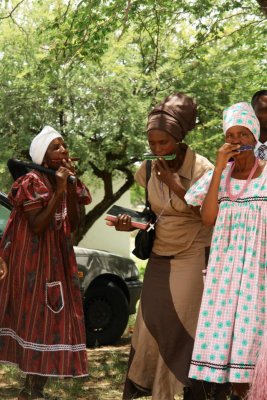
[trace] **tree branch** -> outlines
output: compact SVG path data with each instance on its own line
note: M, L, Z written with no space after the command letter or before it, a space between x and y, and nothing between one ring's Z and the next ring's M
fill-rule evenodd
M124 193L130 189L134 182L134 177L132 172L125 169L124 172L127 172L127 178L125 182L113 195L108 197L104 196L102 200L91 210L87 213L83 219L82 225L79 229L75 236L75 242L78 243L80 242L88 231L99 218L102 215L107 211L109 207L117 201Z
M10 18L15 11L24 1L25 0L21 0L11 11L9 14L3 17L0 17L0 20L2 20Z
M241 31L247 28L252 25L256 26L266 20L266 18L264 18L262 19L257 21L253 21L234 30L228 34L221 36L223 37L218 38L214 37L205 41L201 42L202 43L197 43L193 45L189 48L187 53L185 55L184 59L186 59L190 53L193 53L195 49L202 47L202 46L224 38L229 37L235 34L236 33Z
M124 33L126 29L127 24L130 10L132 5L132 1L130 0L128 0L128 2L127 6L125 10L125 14L123 23L123 27L121 33L118 38L118 40L120 40Z

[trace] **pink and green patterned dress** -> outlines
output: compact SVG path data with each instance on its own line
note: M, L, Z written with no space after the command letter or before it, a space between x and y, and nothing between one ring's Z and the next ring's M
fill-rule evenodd
M257 357L262 345L266 321L266 301L267 233L267 164L259 177L251 180L242 196L235 201L231 201L226 190L226 177L231 166L230 162L222 174L219 192L219 210L213 234L210 256L196 335L189 376L195 379L221 383L228 382L235 382L239 383L251 381ZM190 189L186 195L187 203L195 206L201 205L208 190L213 171L209 171L197 182ZM230 189L233 195L239 193L246 181L231 178Z

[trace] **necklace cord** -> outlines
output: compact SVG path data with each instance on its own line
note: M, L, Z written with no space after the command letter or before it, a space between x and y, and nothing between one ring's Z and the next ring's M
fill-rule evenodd
M243 187L240 192L234 195L231 192L231 175L234 169L235 165L234 161L228 172L226 179L226 192L230 200L234 201L241 197L244 193L250 182L259 164L259 160L260 159L256 158L255 162Z

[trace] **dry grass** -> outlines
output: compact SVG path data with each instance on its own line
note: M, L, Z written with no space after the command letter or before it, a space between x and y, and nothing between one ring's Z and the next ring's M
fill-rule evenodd
M117 346L109 346L87 350L88 354L89 376L85 378L77 379L51 379L47 385L46 391L49 395L53 395L65 400L75 399L84 400L95 400L120 399L122 390L125 373L127 366L127 361L130 343L130 337L123 338ZM23 383L24 375L15 367L1 365L0 368L0 399L15 399L19 390Z
M45 392L52 396L56 396L60 399L69 400L117 400L121 399L128 359L130 344L130 335L126 334L116 346L107 346L88 350L89 377L80 379L51 379L47 385ZM24 375L18 371L15 367L1 365L0 368L0 400L8 399L13 400L17 398L17 394L23 383ZM148 400L147 396L144 400ZM182 398L177 397L177 400Z

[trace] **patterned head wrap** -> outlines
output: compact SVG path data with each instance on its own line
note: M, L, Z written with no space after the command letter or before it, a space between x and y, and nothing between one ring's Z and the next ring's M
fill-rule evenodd
M45 154L50 143L55 139L60 137L62 138L61 134L59 133L53 128L49 126L45 126L40 133L36 136L34 138L31 143L29 152L33 162L40 165L42 164L44 157Z
M259 122L252 107L249 103L245 102L241 102L235 104L224 110L223 115L223 130L225 135L226 132L230 127L238 125L245 127L250 130L250 131L254 136L257 142L259 140L260 132L260 127Z
M195 126L196 121L197 107L194 99L182 93L176 93L165 98L163 102L153 108L148 117L147 132L157 129L162 130L168 133L174 137L178 142L183 140L186 135L188 131L192 130Z

